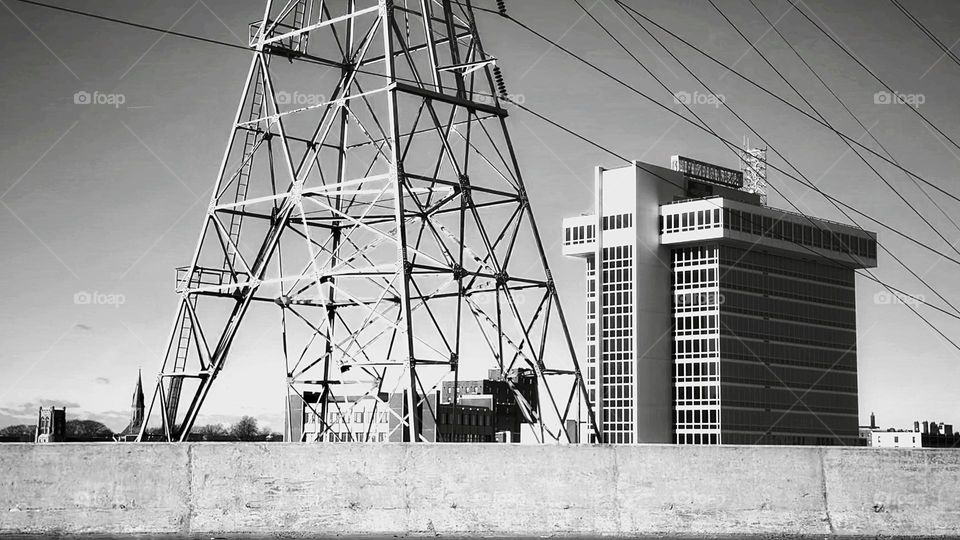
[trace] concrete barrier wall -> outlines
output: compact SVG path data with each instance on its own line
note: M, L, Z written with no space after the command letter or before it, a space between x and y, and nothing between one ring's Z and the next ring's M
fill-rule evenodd
M137 444L0 445L0 533L284 533L292 535L405 533L410 534L558 534L562 535L717 534L960 535L960 451L777 447L573 446L354 444L313 445L200 443L183 445Z

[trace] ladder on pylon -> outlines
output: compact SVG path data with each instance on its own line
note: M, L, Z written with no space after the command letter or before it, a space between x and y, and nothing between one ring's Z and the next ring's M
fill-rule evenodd
M183 381L183 377L175 374L185 372L190 345L193 335L193 324L185 305L178 330L177 348L172 369L168 372L174 375L168 378L166 390L166 405L164 413L171 430L175 429L179 399ZM195 270L186 284L187 290L199 287L201 272ZM187 300L192 306L196 306L196 298L192 297ZM178 273L184 270L178 268ZM178 289L183 286L178 284Z
M242 157L235 181L236 185L233 191L233 201L219 200L221 204L229 202L238 203L247 199L253 164L253 155L259 146L269 135L269 126L259 121L266 116L265 97L266 92L265 67L261 67L257 75L244 122L235 127L245 126ZM164 413L171 431L176 430L176 421L183 381L187 376L187 362L194 337L193 323L185 305L177 332L172 369L166 370L166 405ZM201 285L219 285L231 276L239 282L239 271L236 267L237 249L229 246L239 246L244 207L239 205L231 215L226 228L229 240L227 251L220 269L196 267L182 268L178 271L193 272L190 276L177 277L180 291L195 289ZM299 30L305 26L312 15L314 0L290 0L291 5L283 11L279 23L269 34L274 35ZM306 54L308 33L301 33L264 48L269 54L264 58L268 66L272 55L279 55L292 59ZM251 24L251 47L256 28L265 23L269 25L270 21ZM197 295L188 295L187 301L191 307L196 307ZM203 280L203 275L216 276L215 281L209 283Z
M240 202L246 200L253 163L253 154L258 144L258 137L266 132L267 127L255 122L263 117L265 86L264 76L261 72L256 81L247 116L247 128L245 133L241 165L236 180L235 196L233 202ZM244 207L238 207L238 212L231 214L229 224L227 228L229 241L238 247ZM237 253L235 249L229 248L223 263L223 269L229 271L234 268Z
M297 29L302 28L306 25L308 14L308 3L312 0L298 0L294 9L294 20L292 26ZM294 37L290 48L301 54L306 54L306 48L309 32L304 32Z
M249 34L250 46L254 46L261 36L261 32L265 30L264 39L270 39L280 35L285 35L306 27L312 19L315 4L317 0L289 0L275 20L257 21L250 24ZM282 56L291 60L306 55L309 32L303 32L265 45L263 50L269 54Z

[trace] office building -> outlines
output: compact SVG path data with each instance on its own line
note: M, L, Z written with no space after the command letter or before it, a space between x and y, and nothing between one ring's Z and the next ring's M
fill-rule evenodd
M922 448L922 434L917 431L898 431L891 429L886 431L876 430L872 431L871 436L871 442L870 446L877 448Z
M742 172L675 155L671 169L639 162L616 169L596 169L594 213L564 220L563 254L584 259L586 266L586 375L589 397L594 406L605 441L615 443L746 444L858 444L855 270L876 266L876 235L850 226L765 206L762 193L745 191Z

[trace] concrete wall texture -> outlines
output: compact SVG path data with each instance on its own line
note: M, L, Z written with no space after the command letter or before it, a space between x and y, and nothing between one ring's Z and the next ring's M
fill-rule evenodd
M196 443L192 444L0 444L0 533L183 533L277 533L293 535L405 533L410 534L564 535L715 534L960 535L960 451L779 447L572 446L357 444Z

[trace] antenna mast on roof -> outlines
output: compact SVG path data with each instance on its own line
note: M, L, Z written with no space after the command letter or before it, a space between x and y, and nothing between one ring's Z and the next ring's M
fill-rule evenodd
M761 201L763 205L767 205L767 164L766 160L767 148L751 148L749 144L749 140L745 135L744 139L743 148L740 153L741 161L741 169L744 181L743 191L760 195Z

